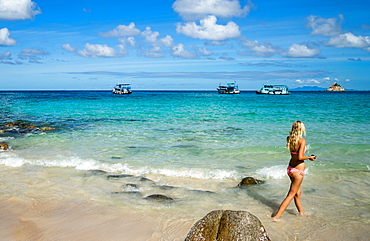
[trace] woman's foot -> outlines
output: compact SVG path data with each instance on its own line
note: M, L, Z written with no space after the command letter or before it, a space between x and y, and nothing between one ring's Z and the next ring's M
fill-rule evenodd
M305 212L297 214L302 217L306 217L311 216L314 214L311 212Z

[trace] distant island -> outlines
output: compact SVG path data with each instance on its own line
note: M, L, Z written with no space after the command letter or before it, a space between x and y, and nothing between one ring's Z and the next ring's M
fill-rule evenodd
M305 86L292 89L289 90L294 91L348 91L341 86L337 83L335 82L327 89L322 87L314 86Z
M303 86L305 87L300 87L292 89L289 90L291 91L324 91L327 89L325 88L324 88L316 86Z
M346 91L343 87L338 84L339 83L334 82L326 91Z

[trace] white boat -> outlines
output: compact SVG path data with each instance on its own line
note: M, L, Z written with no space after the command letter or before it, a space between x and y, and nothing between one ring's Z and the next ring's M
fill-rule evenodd
M219 94L240 94L240 90L238 88L238 84L237 86L235 82L233 83L228 83L227 85L223 85L220 83L218 88L217 89Z
M261 94L278 95L289 95L290 93L288 89L288 86L284 85L274 85L264 84L262 88L261 89L256 91L257 94Z
M132 93L130 84L126 83L117 83L115 87L112 89L112 93L115 94L130 94Z

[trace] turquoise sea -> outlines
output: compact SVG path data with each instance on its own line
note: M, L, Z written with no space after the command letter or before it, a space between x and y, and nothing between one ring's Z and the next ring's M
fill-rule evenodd
M0 140L8 143L11 149L0 152L1 198L29 198L33 195L40 195L57 193L62 197L77 197L111 208L123 207L142 212L164 212L166 218L180 216L184 222L194 222L213 209L247 210L259 217L273 240L368 240L370 231L370 92L293 92L287 96L258 95L253 92L245 91L238 95L221 95L214 91L136 91L130 95L113 95L108 91L1 91L0 96ZM285 175L290 156L285 146L285 140L295 119L304 121L307 131L308 155L313 154L317 156L317 162L306 162L306 172L302 187L303 192L302 199L304 209L314 215L306 218L296 217L293 203L278 223L271 223L268 217L284 198L289 188L289 178ZM265 181L261 184L245 189L235 188L242 178L249 176ZM161 194L173 198L172 202L150 202L144 198L153 194ZM49 131L41 127L53 127Z

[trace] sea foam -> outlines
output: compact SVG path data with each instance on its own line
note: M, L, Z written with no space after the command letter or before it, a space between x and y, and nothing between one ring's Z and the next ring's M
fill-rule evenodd
M84 159L76 156L68 157L57 157L51 160L40 160L42 159L35 160L25 159L19 156L2 153L4 154L0 156L0 164L11 167L19 167L26 164L40 166L52 167L73 168L77 170L101 170L110 173L120 173L140 176L150 174L154 174L172 177L185 177L201 179L215 179L219 180L232 179L236 180L240 178L240 174L236 171L230 170L213 169L213 170L197 168L185 168L175 169L144 166L138 167L133 167L126 163L108 163L102 162L92 159Z

